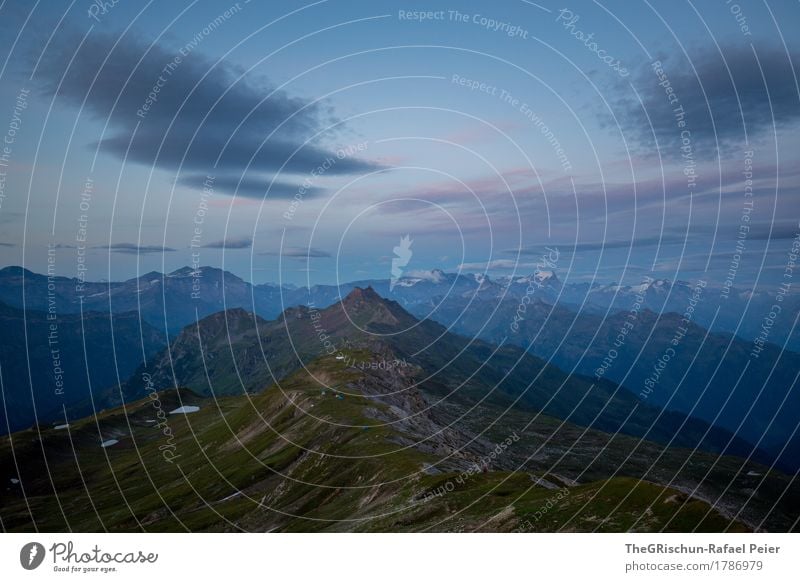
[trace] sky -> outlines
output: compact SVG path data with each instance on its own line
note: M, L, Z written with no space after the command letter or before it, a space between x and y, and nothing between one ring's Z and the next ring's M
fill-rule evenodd
M786 1L633 2L365 2L330 0L315 2L92 2L2 2L0 14L0 263L91 280L116 280L197 265L221 267L255 283L276 282L302 285L390 277L394 250L407 235L412 240L406 271L438 269L502 276L531 273L552 247L559 250L556 271L562 281L638 282L645 274L675 280L733 281L735 288L774 287L782 282L800 226L798 125L800 121L800 4Z

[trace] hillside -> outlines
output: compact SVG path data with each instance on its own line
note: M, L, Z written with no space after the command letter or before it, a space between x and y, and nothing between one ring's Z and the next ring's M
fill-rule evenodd
M791 446L783 450L785 444L797 436L800 389L797 385L800 355L768 343L754 356L753 344L730 334L713 333L673 313L658 314L644 308L636 312L616 312L604 318L587 312L578 313L534 299L513 331L508 324L515 319L517 301L474 301L465 309L466 302L451 301L436 312L436 318L456 332L494 342L506 341L519 346L567 371L608 379L623 385L646 403L694 417L729 431L763 449L768 454L760 460L775 462L788 471L800 469L800 461Z
M757 479L744 474L763 470L758 465L743 466L734 459L719 458L712 473L703 479L697 465L710 466L714 457L682 450L663 451L655 444L578 428L543 416L520 423L522 417L487 406L475 415L458 405L432 408L425 394L413 388L413 373L400 368L378 372L343 367L333 356L327 356L258 395L204 399L185 391L167 391L71 425L68 430L26 431L0 441L0 478L5 485L0 492L3 526L12 531L213 531L745 531L761 525L769 529L790 527L797 495L794 487L774 511L771 495L788 484L788 478L772 473ZM198 407L197 412L157 415L180 407ZM359 360L371 355L355 350L346 355ZM742 483L724 492L721 484ZM17 470L14 457L27 459Z
M166 345L166 337L130 312L117 314L110 318L107 314L88 311L81 314L56 314L56 318L48 317L48 312L32 310L26 312L0 303L0 366L2 381L3 405L0 409L0 434L29 427L35 423L63 423L66 409L68 418L80 418L96 410L118 405L119 399L117 387L121 380L127 379L145 359L161 351Z

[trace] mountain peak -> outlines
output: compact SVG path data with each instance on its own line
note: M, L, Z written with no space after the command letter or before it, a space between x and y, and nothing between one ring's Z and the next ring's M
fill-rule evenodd
M344 298L343 302L347 305L357 305L363 302L374 302L376 301L383 302L384 300L370 285L365 288L356 287Z
M393 326L405 325L407 327L411 325L416 321L412 315L407 312L396 302L385 298L378 294L371 286L365 287L355 287L344 299L341 304L342 308L358 321L363 328L371 323Z

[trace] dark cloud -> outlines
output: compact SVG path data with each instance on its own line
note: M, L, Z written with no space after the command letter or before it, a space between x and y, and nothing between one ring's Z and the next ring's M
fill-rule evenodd
M229 238L209 243L203 246L203 248L224 249L246 249L252 247L253 241L251 237L238 237L234 238Z
M313 258L330 258L332 255L326 251L310 247L285 247L279 251L266 251L260 254L276 256L282 256L288 258L300 259Z
M324 193L323 189L312 187L304 187L286 182L276 181L270 185L271 177L266 176L258 178L245 177L240 181L239 177L234 175L216 176L213 182L213 191L220 191L232 195L260 200L265 198L270 199L288 199L292 198L300 193L304 200L317 197ZM181 177L177 183L192 188L203 189L207 176L203 174L188 174Z
M81 47L79 37L72 33L59 33L43 57L35 77L48 94L56 94L61 101L82 108L82 112L108 123L111 132L99 143L101 151L130 161L176 171L240 174L248 165L255 172L282 170L291 174L307 174L327 160L334 160L324 172L332 174L350 173L375 167L371 163L352 157L341 159L317 144L302 145L331 121L326 108L289 95L248 77L238 80L242 71L224 62L216 64L195 50L183 57L178 50L159 44L150 44L130 32L122 37L104 33L92 33ZM249 181L246 190L252 195L256 192L255 181Z
M0 247L16 247L16 244L12 243L0 242Z
M722 46L721 52L708 49L691 55L691 62L676 51L668 56L655 56L661 63L666 79L659 79L651 62L639 69L634 82L643 103L625 86L619 85L619 96L614 102L614 110L626 134L647 151L654 152L654 132L663 157L680 157L681 130L677 125L674 109L680 106L685 112L686 129L690 130L696 156L709 157L716 154L715 145L724 151L737 144L743 149L746 135L751 140L775 129L780 130L800 119L800 102L796 82L798 71L791 65L800 63L800 53L789 54L778 48L755 48L744 45ZM677 99L670 105L662 83L669 83Z
M173 252L177 249L158 245L140 245L133 243L116 243L112 244L93 247L99 249L106 249L112 251L110 252L125 254L147 254L156 253Z

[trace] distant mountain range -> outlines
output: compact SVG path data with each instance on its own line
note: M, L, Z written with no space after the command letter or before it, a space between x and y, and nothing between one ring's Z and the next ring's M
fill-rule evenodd
M309 288L268 284L254 285L231 273L210 267L195 269L185 267L168 274L153 272L122 282L86 282L78 292L78 280L62 277L48 278L19 267L0 268L0 300L13 307L44 310L48 307L48 282L53 286L51 298L61 313L78 313L82 303L84 311L139 312L143 320L171 335L200 318L226 309L239 307L271 320L289 307L304 304L325 307L339 301L356 287L372 287L381 295L392 299L419 317L436 319L437 308L443 301L469 299L492 300L534 298L569 309L599 315L629 310L640 306L656 313L667 312L682 314L689 308L694 286L686 282L671 282L661 279L651 280L635 286L581 282L564 284L552 271L538 271L533 275L492 279L486 275L446 273L440 270L415 271L391 284L390 280L362 280L336 285L314 285ZM693 322L712 331L732 333L751 341L763 336L765 324L770 329L764 341L800 352L800 332L791 332L800 310L800 293L789 294L777 302L775 291L731 289L723 300L720 289L708 286L697 304L692 305ZM780 304L780 317L768 318L776 302Z
M432 320L420 320L369 287L353 289L343 300L324 308L305 305L288 308L271 321L238 307L215 313L185 327L162 352L148 357L117 390L126 405L85 418L69 417L69 427L37 426L0 440L0 499L4 527L11 531L135 531L561 531L705 531L790 530L797 526L800 488L790 477L761 464L770 456L727 431L677 412L668 412L610 381L565 372L513 344L499 346L457 335ZM76 511L90 500L93 511Z
M676 425L664 415L701 420L745 439L709 437L713 451L741 452L754 447L761 460L777 460L784 469L797 468L800 449L796 413L800 399L796 385L800 356L766 342L756 357L752 357L754 343L727 334L711 333L698 325L710 308L714 290L706 288L697 302L692 300L693 289L687 284L653 280L636 287L562 284L554 272L538 272L532 276L493 280L486 276L449 274L439 270L412 273L398 280L390 291L390 280L355 282L338 287L321 285L304 288L253 285L225 271L207 267L194 271L186 267L169 274L151 273L123 282L85 282L36 274L18 267L0 269L0 295L9 323L2 364L8 392L18 404L10 430L30 426L34 419L31 393L37 398L40 423L62 418L64 407L76 414L121 403L118 384L131 385L128 378L137 366L165 346L167 335L174 340L165 364L188 366L175 377L200 394L251 392L296 370L299 361L320 355L313 341L290 346L279 341L286 313L299 320L307 316L303 310L323 310L356 289L369 288L423 320L418 327L425 337L415 337L403 353L431 357L423 347L435 343L440 354L445 329L432 329L434 321L461 335L503 345L498 353L507 356L510 370L519 359L513 350L520 348L567 371L623 385L630 404L647 405L667 412L647 418L628 420L627 432L666 442ZM74 333L82 309L94 324L85 326L94 401L90 404L81 343L71 341L63 360L70 369L68 397L53 398L54 382L52 359L45 348L30 349L32 374L27 382L25 338L21 306L28 308L29 348L46 341L48 308L66 333ZM577 424L592 424L593 413L570 408L575 402L558 398L547 412L559 416L571 411ZM216 359L203 370L194 353L199 329ZM749 299L758 306L774 299L767 293L749 294L732 290L729 301ZM118 371L98 364L112 360L110 313L113 317ZM514 374L503 382L515 395L526 385L524 378ZM797 298L786 296L782 321L791 319ZM489 353L482 343L458 338L479 356ZM604 430L620 430L621 417L610 423L608 413L600 421ZM675 307L683 312L692 305L691 321L684 325ZM796 344L797 333L784 337L787 344ZM533 406L545 406L546 400L533 398ZM529 365L531 373L542 366ZM461 371L472 369L461 362ZM142 395L134 389L131 399Z

